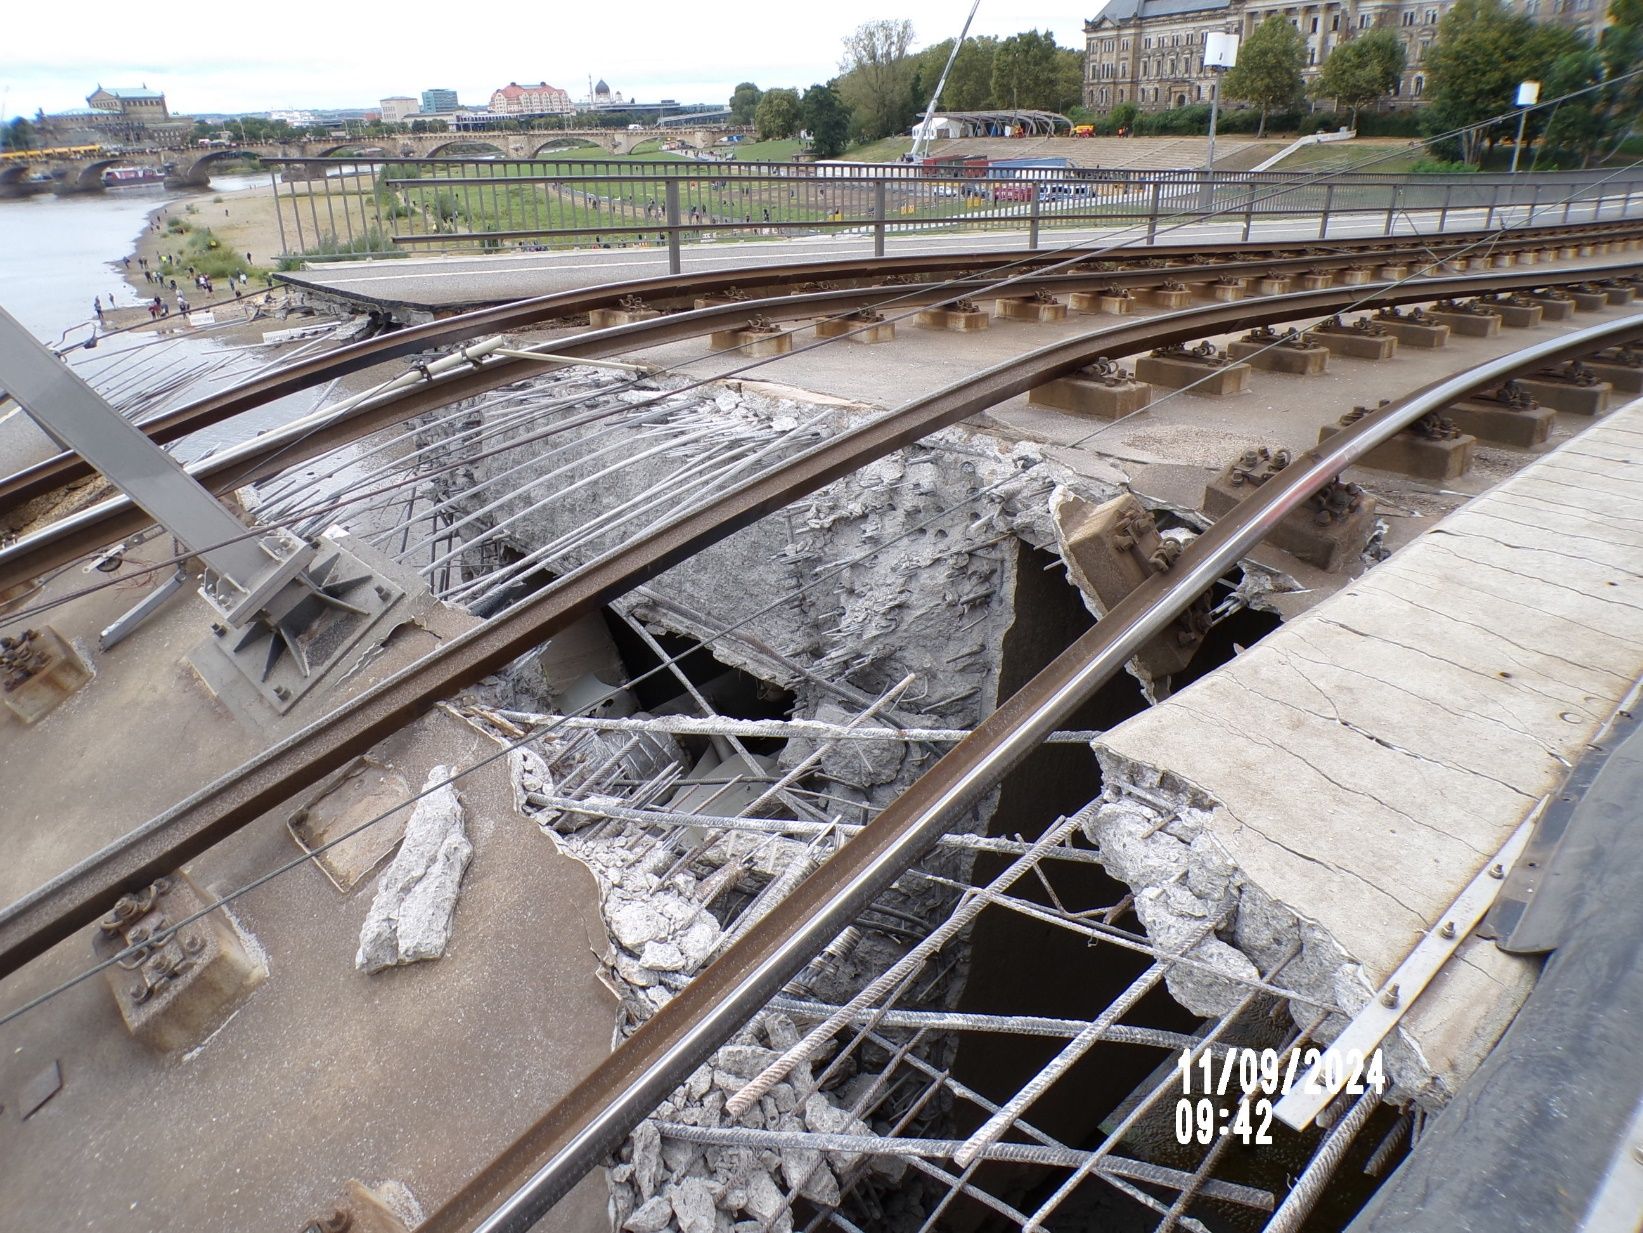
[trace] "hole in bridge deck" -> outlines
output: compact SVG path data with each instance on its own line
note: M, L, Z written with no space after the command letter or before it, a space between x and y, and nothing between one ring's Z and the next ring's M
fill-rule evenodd
M1148 956L1107 946L1091 948L1083 935L997 907L980 916L971 934L970 966L957 1010L976 1013L1032 1015L1088 1021L1103 1012L1150 963ZM1020 547L1013 623L1004 641L999 696L1008 697L1095 623L1076 592L1046 552ZM1088 1148L1101 1143L1100 1124L1166 1057L1156 1049L1102 1044L1093 1050L1033 1104L1027 1120L1061 1142ZM1044 745L1003 781L988 832L996 836L1033 838L1054 818L1078 811L1101 793L1101 773L1092 751L1082 745ZM977 1032L961 1034L953 1066L955 1078L997 1103L1010 1099L1064 1047L1066 1039ZM1117 905L1128 890L1097 865L1048 862L1042 867L1055 897L1035 875L1019 880L1010 893L1040 906L1078 911ZM1208 635L1190 665L1170 681L1174 691L1207 674L1281 624L1273 615L1243 610L1224 620ZM1054 1228L1099 1228L1104 1233L1155 1228L1157 1217L1104 1183L1094 1180L1074 1196L1081 1219L1052 1221ZM1064 1172L993 1163L979 1170L974 1180L979 1187L1031 1212L1066 1176ZM1065 726L1074 729L1109 729L1146 709L1147 702L1135 678L1122 672L1100 689ZM1174 1001L1160 984L1124 1018L1125 1024L1191 1033L1202 1021ZM960 1199L944 1213L942 1227L971 1232L1015 1227L977 1202ZM957 1102L952 1132L960 1138L977 1129L987 1116L973 1104ZM972 883L985 886L1011 859L983 853L975 861ZM1114 923L1130 932L1144 932L1134 913L1127 911Z

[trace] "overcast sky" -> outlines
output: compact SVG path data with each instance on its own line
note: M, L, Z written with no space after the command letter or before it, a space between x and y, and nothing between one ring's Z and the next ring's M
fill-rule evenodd
M370 106L386 95L416 95L429 86L455 87L464 104L481 105L507 81L546 81L584 98L590 76L639 101L722 102L737 82L804 87L837 74L843 36L865 21L904 16L914 24L916 47L958 34L970 0L901 0L894 8L867 0L826 0L818 5L775 0L736 4L650 1L473 6L473 26L457 29L466 6L229 3L184 7L83 0L64 9L34 2L11 5L0 34L0 108L5 118L81 106L96 85L162 88L172 110L181 113ZM1055 0L1028 0L1028 6L982 0L971 33L1002 36L1031 28L1050 29L1062 46L1082 46L1082 25L1105 1L1091 0L1089 8L1053 7Z

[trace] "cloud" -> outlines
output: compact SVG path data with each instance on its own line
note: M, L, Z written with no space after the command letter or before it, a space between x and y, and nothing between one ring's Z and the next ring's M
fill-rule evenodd
M7 116L79 106L96 85L147 85L166 91L171 107L180 113L254 111L288 107L365 107L388 95L415 95L432 86L456 87L464 103L479 104L507 81L547 80L579 96L598 77L630 97L721 103L737 81L804 87L837 75L843 36L863 22L896 15L912 20L921 47L956 35L966 10L951 0L906 0L894 14L872 0L836 0L821 6L754 4L719 6L640 0L624 5L550 4L539 9L475 10L471 30L451 29L456 10L402 6L391 15L367 6L328 5L320 22L294 20L310 10L278 10L251 4L221 5L156 25L155 9L112 0L85 0L74 9L74 38L64 39L60 11L41 5L16 5L6 18L6 58L0 69L0 103ZM1004 36L1027 28L1049 28L1064 46L1080 46L1083 9L1013 9L995 0L984 0L971 33Z

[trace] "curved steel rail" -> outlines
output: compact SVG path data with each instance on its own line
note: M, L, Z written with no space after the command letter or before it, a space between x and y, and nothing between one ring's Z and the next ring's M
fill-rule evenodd
M220 487L252 482L412 416L505 385L535 371L527 361L494 357L475 364L474 371L457 373L395 395L364 403L348 416L317 429L300 422L216 454L189 468L191 473ZM1103 353L1117 358L1165 341L1182 341L1216 331L1207 327L1218 321L1223 329L1281 321L1298 294L1316 296L1320 315L1369 302L1402 303L1525 288L1636 272L1634 263L1620 266L1588 267L1559 274L1516 271L1420 280L1397 285L1369 284L1237 301L1235 312L1205 319L1205 329L1162 337L1176 313L1138 318L1133 328L1146 331L1139 344L1126 341ZM805 293L706 308L583 333L554 343L554 354L576 358L600 358L701 335L757 312L775 320L790 321L826 313L843 312L899 294L911 304L945 301L965 293L960 287L879 286ZM65 518L0 549L0 591L76 559L152 523L122 495ZM1036 289L1071 290L1079 286L1113 281L1110 274L1029 276L1011 288L1022 295ZM1131 339L1132 326L1111 331L1114 339ZM1132 277L1158 279L1159 270ZM1297 308L1289 316L1305 316L1307 310ZM1281 310L1268 316L1268 305ZM1223 274L1228 267L1209 267Z
M1299 457L1196 539L1167 573L1150 578L999 708L659 1011L478 1176L418 1226L425 1233L523 1233L759 1009L1009 771L1070 716L1135 653L1262 540L1283 518L1365 453L1429 412L1514 373L1643 335L1643 313L1530 347L1431 385L1368 416Z
M626 295L636 295L664 305L738 287L765 287L813 282L932 275L947 277L978 268L1019 267L1024 273L1039 265L1065 263L1073 254L1068 250L1008 250L989 252L798 263L637 280L553 294L467 312L343 347L280 369L146 421L141 427L162 445L275 400L392 359L459 344L487 333L521 329L615 305ZM1202 246L1182 255L1154 248L1122 249L1092 255L1090 260L1121 266L1147 263L1149 268L1102 270L1099 282L1131 286L1166 276L1217 277L1236 269L1255 274L1299 273L1348 264L1372 253L1388 259L1426 259L1490 240L1490 254L1540 248L1563 241L1594 243L1635 238L1641 226L1634 219L1517 230L1503 235L1487 231L1445 233L1442 237L1352 237L1320 244L1252 242ZM61 453L0 480L0 513L91 474L90 469L72 453ZM1171 265L1176 257L1209 258L1202 265Z
M719 496L684 510L666 523L587 564L417 661L0 911L0 978L108 910L121 893L152 881L285 801L352 757L365 752L438 700L498 669L581 617L735 531L912 442L1106 355L1117 357L1234 328L1332 312L1377 291L1374 286L1355 286L1179 311L1096 330L994 366L830 439ZM1389 302L1471 293L1512 285L1514 275L1490 275L1426 281L1416 287L1380 287ZM1546 343L1563 354L1580 354L1586 332ZM471 383L488 377L478 371L461 379ZM445 386L426 395L453 396Z

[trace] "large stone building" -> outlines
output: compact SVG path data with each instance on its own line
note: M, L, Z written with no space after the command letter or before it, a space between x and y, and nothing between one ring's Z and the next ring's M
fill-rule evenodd
M1423 64L1437 33L1438 22L1453 0L1318 0L1309 4L1274 0L1112 0L1086 25L1085 105L1102 111L1130 101L1149 111L1209 101L1212 73L1202 65L1205 34L1226 31L1246 39L1265 18L1275 14L1292 21L1307 44L1307 77L1316 75L1332 48L1359 32L1385 27L1397 32L1406 45L1406 69L1390 101L1394 105L1413 105L1422 98L1427 80Z
M75 144L94 142L114 145L171 147L187 143L192 130L192 121L186 117L174 117L169 113L163 92L146 88L105 88L100 85L87 98L88 107L45 116L48 139Z
M571 101L567 91L550 85L544 81L538 84L522 86L514 81L492 93L489 109L491 113L501 115L532 115L568 113L572 110Z

